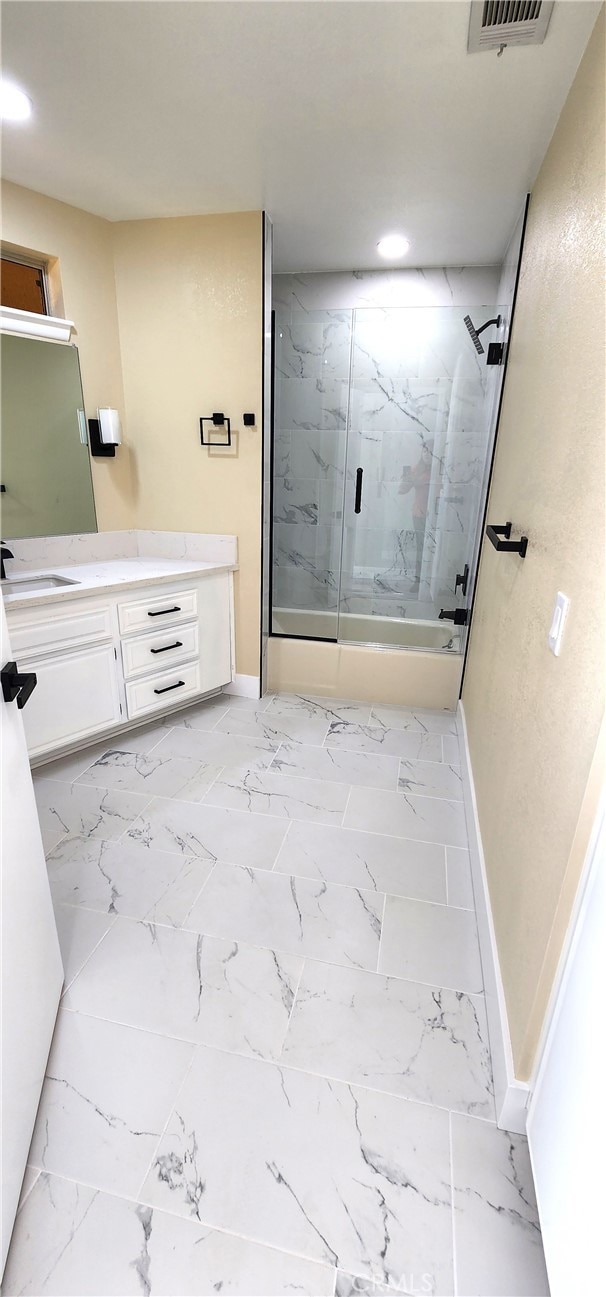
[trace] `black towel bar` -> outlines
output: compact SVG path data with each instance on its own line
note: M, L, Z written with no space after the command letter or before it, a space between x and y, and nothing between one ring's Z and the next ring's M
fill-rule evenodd
M500 551L504 551L518 554L521 558L525 557L528 545L528 537L522 536L519 541L514 541L510 540L512 525L510 521L503 525L488 525L486 528L486 535L496 549Z

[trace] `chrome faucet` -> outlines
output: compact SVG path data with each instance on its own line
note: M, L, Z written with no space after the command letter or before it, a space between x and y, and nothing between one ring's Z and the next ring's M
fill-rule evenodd
M3 541L0 544L0 575L1 579L6 579L5 562L5 558L14 558L13 552L7 547Z

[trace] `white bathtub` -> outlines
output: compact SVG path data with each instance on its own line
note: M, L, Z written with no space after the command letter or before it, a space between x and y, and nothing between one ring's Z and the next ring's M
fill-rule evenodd
M356 644L370 646L408 649L419 651L461 653L462 646L458 629L448 622L380 617L345 612L337 619L336 613L282 608L274 608L272 629L275 634L288 636L330 640L337 640L341 644Z

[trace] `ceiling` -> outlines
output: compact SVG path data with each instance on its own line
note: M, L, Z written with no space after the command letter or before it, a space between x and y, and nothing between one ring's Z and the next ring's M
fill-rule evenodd
M468 0L270 2L218 0L85 0L71 2L6 0L2 7L4 68L34 99L35 117L30 123L4 127L3 174L11 180L112 220L266 208L274 220L277 270L369 269L378 265L377 240L392 229L404 230L412 244L406 264L419 266L489 264L501 259L526 191L531 187L600 8L599 2L557 0L544 45L467 55Z

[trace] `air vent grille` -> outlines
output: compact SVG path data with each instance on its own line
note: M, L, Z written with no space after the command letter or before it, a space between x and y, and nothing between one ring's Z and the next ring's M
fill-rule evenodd
M472 0L469 30L468 52L476 52L498 49L503 45L514 45L539 44L544 41L550 21L554 0Z

